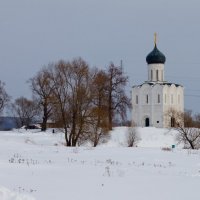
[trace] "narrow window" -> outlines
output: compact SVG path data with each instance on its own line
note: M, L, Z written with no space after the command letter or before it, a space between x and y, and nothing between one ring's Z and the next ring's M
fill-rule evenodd
M156 76L157 82L159 79L159 72L160 71L156 70Z
M180 104L180 93L178 96L178 104Z
M171 104L173 104L173 95L171 95Z
M148 95L146 95L146 102L148 105Z
M153 81L153 70L151 70L151 81Z
M138 95L136 95L136 104L138 104Z
M158 94L158 103L160 103L160 94Z

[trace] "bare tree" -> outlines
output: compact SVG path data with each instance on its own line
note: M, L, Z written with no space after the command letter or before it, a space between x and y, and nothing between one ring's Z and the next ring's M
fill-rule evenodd
M69 119L71 117L68 111L70 106L69 103L68 99L70 94L68 88L68 75L70 68L70 63L67 63L63 61L60 61L48 70L50 70L50 76L51 80L55 86L53 90L53 99L54 103L53 110L53 117L54 121L58 122L61 128L62 127L63 128L65 135L66 144L67 146L71 146L71 143L68 137L68 128L70 124Z
M47 121L50 117L52 113L52 97L54 86L52 81L51 80L49 70L47 69L52 67L52 64L49 64L48 67L45 67L37 73L34 77L29 80L30 86L34 95L38 98L39 104L40 105L43 112L42 122L42 126L41 130L44 131L46 131L47 125Z
M13 112L14 112L16 117L19 119L19 124L17 125L21 126L25 125L27 126L31 124L29 123L32 123L34 119L38 114L38 105L35 101L29 100L24 97L19 97L21 98L16 99L14 103L12 105Z
M137 127L136 128L135 124L131 124L133 125L130 127L128 127L128 131L126 137L128 147L132 147L136 146L136 145L140 139L138 134Z
M198 149L200 148L200 129L195 127L195 121L193 120L192 113L191 111L185 111L183 114L184 122L184 126L179 124L178 125L176 129L177 129L179 133L177 137L178 142L183 142L185 147L185 148Z
M185 110L184 113L179 114L184 116L182 117L184 121L184 126L187 127L195 127L195 120L192 115L192 111L190 110Z
M70 110L72 115L71 122L71 133L70 133L72 141L72 146L76 145L81 136L88 132L88 126L89 128L88 120L90 117L90 110L92 105L92 101L91 100L92 94L90 90L90 86L91 80L92 78L90 73L88 64L83 60L80 58L72 61L71 66L72 64L72 75L69 83L71 92L71 95L69 99L70 105Z
M180 143L184 142L184 146L185 148L198 149L200 148L200 129L196 128L188 127L177 127L176 129L178 130L179 134L177 136L177 141Z
M175 124L174 129L178 131L177 137L176 138L178 142L179 143L183 143L185 148L198 149L200 148L200 129L195 127L195 121L193 120L192 113L191 111L185 111L184 113L176 111L177 110L172 109L167 113L175 120Z
M108 114L107 109L108 111L107 99L107 95L106 91L107 87L106 85L108 78L107 80L107 75L104 71L96 69L91 83L91 87L92 99L91 97L92 103L91 113L90 122L91 126L90 141L92 141L94 147L96 146L101 142L108 139L109 137L108 130L109 132L108 121Z
M75 59L71 62L66 62L62 61L58 62L55 66L51 71L51 78L54 84L54 89L53 93L54 99L54 111L55 115L60 122L64 130L65 134L66 146L76 146L79 142L82 137L88 130L88 120L90 112L91 106L91 101L90 82L91 78L89 72L89 67L85 61L80 58L79 59Z
M9 101L10 101L10 97L7 93L5 89L5 82L4 84L1 80L0 83L0 113L2 113L3 109L7 106Z
M125 93L125 87L128 82L128 77L124 75L122 68L120 67L115 66L112 62L109 67L107 72L108 80L107 92L108 94L108 111L109 127L110 131L112 128L113 117L115 114L119 114L122 118L123 120L126 116L126 110L131 107L131 102L130 100Z

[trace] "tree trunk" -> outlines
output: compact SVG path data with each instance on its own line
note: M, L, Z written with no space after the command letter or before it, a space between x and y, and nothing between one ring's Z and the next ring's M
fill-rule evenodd
M47 107L46 101L43 105L43 119L41 131L46 131L47 127L48 114Z
M193 144L193 142L188 140L189 143L192 149L196 149L195 148Z
M41 130L42 131L44 131L45 132L47 128L47 117L44 116L43 119Z
M108 102L109 100L108 105L109 103L108 108L108 119L109 121L108 120L109 125L107 126L109 126L109 130L112 130L112 111L113 113L112 108L112 96L111 91L109 95L109 99Z

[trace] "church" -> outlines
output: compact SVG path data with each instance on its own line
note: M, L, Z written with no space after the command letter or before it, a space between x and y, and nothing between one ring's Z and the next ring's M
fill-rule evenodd
M148 80L141 84L142 85L137 85L132 87L132 121L136 126L145 127L151 126L159 128L164 128L173 127L175 122L173 118L168 116L167 113L172 109L179 112L184 112L184 90L183 86L175 83L171 83L166 81L164 75L166 57L157 47L156 35L155 33L154 44L154 49L148 54L146 58L148 75Z

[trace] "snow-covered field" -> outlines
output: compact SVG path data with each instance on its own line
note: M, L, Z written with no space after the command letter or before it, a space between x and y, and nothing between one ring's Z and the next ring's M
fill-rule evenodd
M183 150L181 146L177 146L171 151L162 150L175 144L175 132L166 129L146 128L139 128L140 140L137 148L127 148L124 135L126 131L125 127L114 128L110 141L95 148L90 147L68 148L63 145L64 139L64 135L61 133L52 134L51 132L47 133L25 131L21 131L0 132L0 200L64 200L68 199L77 200L120 200L124 199L131 200L177 200L200 199L200 151Z

